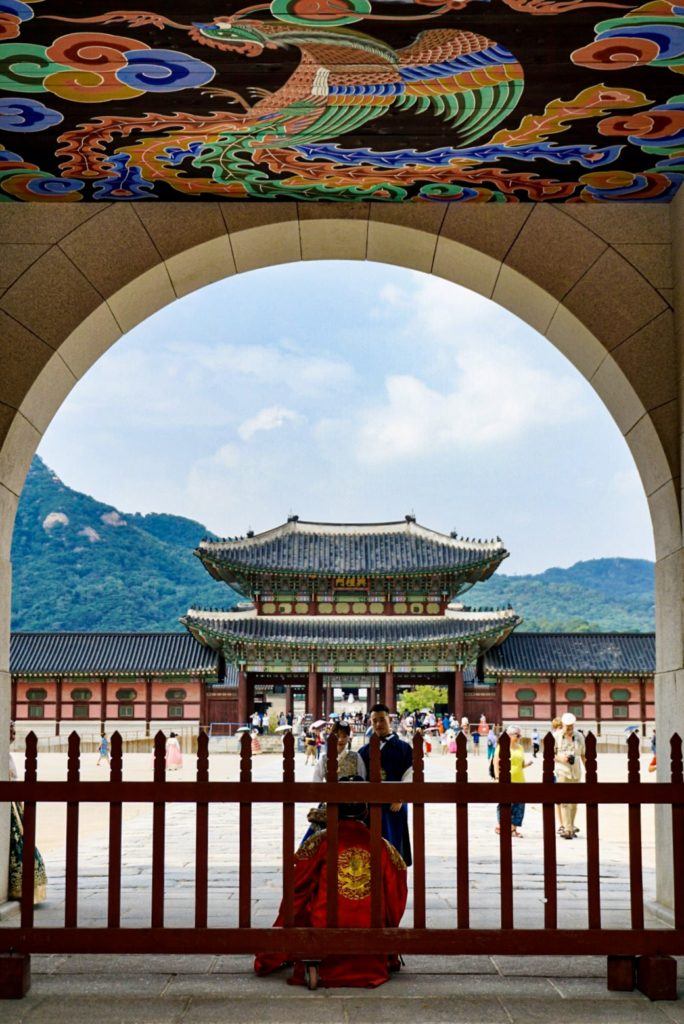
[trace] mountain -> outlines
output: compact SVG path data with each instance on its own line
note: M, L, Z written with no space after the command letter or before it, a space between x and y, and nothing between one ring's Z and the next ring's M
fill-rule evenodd
M169 514L127 514L66 486L37 456L30 469L17 513L12 552L14 569L12 629L30 630L178 630L178 618L191 604L207 607L232 607L239 597L224 584L212 580L192 552L202 536L212 536L200 522ZM580 562L567 569L551 568L538 575L509 576L499 573L463 596L470 607L497 606L510 603L524 618L523 629L534 631L652 631L654 627L654 568L651 562L633 559L614 558Z
M178 516L161 514L129 515L66 486L37 456L32 463L19 505L13 540L13 603L12 628L26 630L179 630L178 618L191 605L231 607L237 599L234 591L212 579L192 552L201 538L211 534L199 523Z
M535 632L570 631L577 632L611 631L646 632L655 630L654 583L654 564L646 560L621 558L606 558L580 562L568 568L551 568L537 575L508 576L498 573L484 584L478 584L464 596L464 600L471 608L511 604L524 618L523 630Z

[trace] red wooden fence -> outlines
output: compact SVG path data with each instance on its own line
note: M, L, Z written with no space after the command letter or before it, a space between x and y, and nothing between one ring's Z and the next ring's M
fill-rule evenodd
M520 784L511 784L509 739L500 738L500 782L469 782L466 737L458 736L454 782L425 782L421 737L413 743L413 782L381 783L379 740L371 738L370 782L337 782L337 742L329 740L327 783L295 782L294 736L284 736L282 782L253 782L250 737L242 736L239 782L209 782L208 736L199 735L196 781L165 781L165 735L155 736L153 781L122 781L122 745L119 733L112 736L110 781L80 781L79 736L70 736L66 781L37 781L37 736L26 736L25 781L0 783L0 802L19 801L24 803L23 883L20 927L0 927L0 953L247 953L278 951L311 959L333 953L476 954L606 955L625 958L684 955L684 871L674 871L674 928L645 928L641 838L641 807L646 804L667 805L672 817L673 851L676 865L684 850L684 771L680 736L672 737L670 782L640 782L638 737L631 736L627 745L627 779L623 782L598 782L595 736L586 736L586 780L579 783L554 784L554 739L549 733L544 741L542 783L525 783L524 802L542 804L544 891L544 927L535 929L515 927L510 804L521 799ZM328 859L327 928L293 928L293 885L296 803L316 805L323 797L327 803ZM364 802L370 804L371 864L371 928L337 929L338 805L342 802ZM413 812L413 922L395 929L382 928L381 839L382 803L410 802ZM64 927L34 925L34 859L37 804L49 802L66 803L66 859ZM252 817L254 805L263 803L282 808L282 883L285 928L251 927ZM471 928L470 901L469 807L474 804L501 804L500 863L500 928ZM78 925L78 809L89 801L109 804L109 854L107 928ZM558 927L555 803L586 804L587 929ZM237 927L208 927L209 805L228 802L239 806L239 894ZM195 927L164 926L166 806L175 802L196 807ZM121 927L122 808L125 803L152 804L152 872L149 927ZM456 829L455 911L452 927L427 928L425 803L454 806ZM603 928L601 918L599 804L628 806L630 929Z

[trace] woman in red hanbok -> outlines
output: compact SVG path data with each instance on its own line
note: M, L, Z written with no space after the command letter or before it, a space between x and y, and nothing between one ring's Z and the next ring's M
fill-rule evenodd
M367 815L366 805L340 805L338 831L338 927L343 928L369 928L371 919L371 896L370 831L361 819ZM307 839L295 853L294 904L294 927L325 927L327 900L327 833L324 829ZM328 955L319 963L320 984L326 987L376 987L389 980L390 966L398 965L398 957L384 954ZM398 927L405 909L407 898L407 865L393 846L382 839L383 927ZM290 962L285 954L270 953L257 956L254 965L256 973L261 976L269 974ZM305 967L301 961L295 961L291 984L305 984ZM282 905L274 926L283 926L283 910Z

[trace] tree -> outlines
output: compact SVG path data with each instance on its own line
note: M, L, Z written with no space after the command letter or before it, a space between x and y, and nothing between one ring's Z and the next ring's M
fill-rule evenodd
M406 711L413 712L424 708L428 708L434 711L435 704L446 704L448 700L447 689L428 685L421 685L412 690L403 693L398 703L398 707L401 712Z

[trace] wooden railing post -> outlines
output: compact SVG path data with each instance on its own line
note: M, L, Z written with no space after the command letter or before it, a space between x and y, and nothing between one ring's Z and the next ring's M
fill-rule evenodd
M378 928L382 926L383 918L382 885L382 805L375 802L370 805L370 831L371 875L371 927ZM375 783L381 783L380 739L374 732L370 739L370 782Z
M629 857L631 924L633 929L642 930L644 925L641 820L640 794L637 803L630 800L628 813L629 819ZM640 787L640 738L636 733L632 733L627 740L628 754L628 782L630 786Z
M422 929L426 927L426 882L425 859L425 808L424 803L413 802L413 872L414 894L414 911L413 920L414 928ZM413 781L419 783L424 782L424 743L422 734L416 733L413 738Z
M164 880L165 838L165 801L155 800L153 804L152 845L152 884L151 923L153 928L162 928L164 924ZM156 733L154 744L154 765L153 778L155 784L164 784L165 778L166 736L161 730Z
M499 804L500 812L499 830L500 834L500 874L501 896L501 928L506 929L513 929L513 899L511 802ZM505 732L499 737L499 784L510 783L510 736Z
M588 923L590 929L600 929L601 923L600 864L598 804L592 801L586 805L587 837L587 883L588 905ZM592 785L598 782L597 767L597 739L591 731L586 736L585 750L586 764L585 769L586 773L585 782Z
M251 875L252 819L252 806L251 801L240 801L239 813L239 928L247 928L251 927ZM247 784L252 781L252 763L251 738L249 732L244 732L241 737L240 746L240 783Z
M339 837L338 833L339 807L337 803L326 800L327 870L326 923L328 928L336 928L338 923L338 871ZM337 783L338 759L337 734L331 734L327 740L326 783L331 784Z
M34 919L35 861L36 807L35 801L25 801L23 812L23 841L21 905L21 929L33 929ZM26 735L25 746L25 782L30 783L37 781L37 757L38 741L35 732L31 731Z
M77 924L78 850L79 804L77 800L69 800L67 804L66 832L65 873L65 928L75 928ZM69 788L74 785L78 785L80 778L80 739L77 732L71 731L68 741L67 784Z
M294 855L295 833L295 805L291 802L283 803L282 848L283 880L283 914L285 927L292 927L294 923ZM295 779L295 739L292 731L288 729L283 738L283 783L293 783Z
M557 929L557 878L555 804L544 802L542 810L544 871L544 927L548 929ZM553 785L555 769L555 736L550 732L544 737L543 747L542 783Z
M466 929L470 927L469 910L469 833L468 804L466 798L458 801L456 805L456 873L457 895L457 927ZM457 786L466 785L468 781L468 750L467 737L463 731L459 731L456 740L456 748L455 769Z
M196 862L195 875L195 928L206 928L208 917L208 804L205 800L196 804L196 832L195 855ZM198 735L196 773L196 779L198 783L205 783L209 781L209 759L208 755L209 739L207 733L201 730Z
M121 892L121 861L122 839L122 803L117 801L110 804L109 825L109 859L108 882L108 917L107 922L109 928L120 928ZM122 736L117 730L111 738L110 782L119 784L122 780Z
M684 805L680 803L673 803L672 808L673 876L674 927L679 930L684 929L684 873L681 869L681 858L684 847ZM676 732L671 739L671 783L679 785L684 784L684 771L682 747L682 738Z

